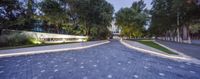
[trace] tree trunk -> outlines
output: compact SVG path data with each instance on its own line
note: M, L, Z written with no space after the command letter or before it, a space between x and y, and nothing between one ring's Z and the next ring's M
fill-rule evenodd
M170 39L171 41L175 41L174 33L174 29L170 31Z
M178 26L177 31L177 42L181 42L180 35L180 31Z
M88 23L86 23L86 35L89 36L90 36L90 29L91 29Z
M186 25L184 25L183 28L183 42L186 43L191 43L189 32L189 27Z

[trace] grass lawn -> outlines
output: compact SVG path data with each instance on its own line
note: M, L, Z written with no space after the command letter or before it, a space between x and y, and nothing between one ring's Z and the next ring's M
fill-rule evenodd
M138 40L137 42L141 43L148 46L155 48L166 53L170 54L179 55L176 53L171 51L166 48L161 46L158 44L157 44L151 40Z

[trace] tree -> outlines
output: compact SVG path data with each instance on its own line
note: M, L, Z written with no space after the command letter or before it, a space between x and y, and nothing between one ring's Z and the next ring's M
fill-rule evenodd
M25 10L22 6L19 6L23 3L21 3L17 0L11 0L13 1L9 0L1 0L0 5L1 9L0 7L0 14L1 12L0 17L0 29L4 29L15 28L16 30L15 26L19 25L24 23L25 19L24 20Z
M198 20L200 19L200 10L199 5L195 4L197 3L196 0L174 0L173 3L172 10L177 11L179 19L179 27L183 29L182 34L183 35L182 38L184 40L189 40L190 38L189 28L192 24L197 23L193 21Z
M5 28L5 25L10 27L17 26L21 26L19 27L15 27L15 29L28 30L32 30L37 23L34 21L42 23L44 30L51 28L56 29L58 34L64 30L68 32L64 32L70 34L87 35L92 37L93 38L98 38L102 39L103 38L107 38L110 34L108 28L111 24L113 14L114 10L113 6L105 0L42 0L39 3L33 0L24 0L26 1L18 0L12 0L14 1L6 0L1 0L0 9L1 14L0 16L1 22L0 27L4 26ZM99 29L97 30L95 32L95 29Z
M148 18L147 19L146 9L144 8L145 6L144 2L142 1L144 0L141 0L137 2L134 2L131 8L123 8L116 13L116 25L120 27L118 28L121 28L122 31L121 32L122 36L126 36L130 38L135 37L141 37L143 34L142 33L144 29L144 25L145 25Z
M90 36L95 34L94 32L98 32L96 34L100 34L99 32L105 32L103 31L93 31L94 29L101 28L105 28L103 29L108 30L107 26L111 26L111 22L113 17L112 17L114 10L113 6L104 0L71 0L73 1L69 1L70 8L73 9L73 13L76 14L77 14L79 20L81 25L85 26L86 35ZM108 35L104 35L105 38ZM98 38L97 36L96 38Z
M175 16L172 10L171 11L172 4L172 0L153 0L152 5L153 3L153 6L151 12L152 17L151 18L151 24L149 29L151 34L158 36L166 35L168 30L174 29L175 28L174 25L176 25L176 14Z
M188 30L190 25L197 23L200 17L199 14L200 14L200 10L199 5L196 4L195 0L153 0L152 5L153 3L153 7L151 11L151 16L152 14L151 21L151 25L149 29L150 33L154 35L155 36L162 36L174 38L177 36L178 38L179 41L180 39L180 35L182 35L181 38L187 40L189 39L189 32Z
M40 3L41 8L40 9L43 13L43 15L39 17L42 19L48 22L49 26L50 25L56 26L54 27L57 28L57 33L61 32L59 31L61 27L64 23L68 23L69 22L69 18L67 14L67 12L64 6L63 8L60 2L59 4L59 1L53 0L45 0Z

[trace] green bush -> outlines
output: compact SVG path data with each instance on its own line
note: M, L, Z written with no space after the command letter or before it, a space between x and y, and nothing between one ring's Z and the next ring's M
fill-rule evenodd
M26 45L30 45L42 43L40 41L34 38L21 33L15 33L17 34L4 35L0 36L0 47L16 46Z

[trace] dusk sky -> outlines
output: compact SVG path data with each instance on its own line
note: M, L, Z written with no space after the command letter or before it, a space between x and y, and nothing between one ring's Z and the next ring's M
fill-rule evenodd
M135 1L140 1L138 0L105 0L107 1L113 5L115 9L115 12L119 11L121 8L130 7L131 7L132 3ZM152 0L144 0L147 5L146 7L149 9L152 7L151 4Z

